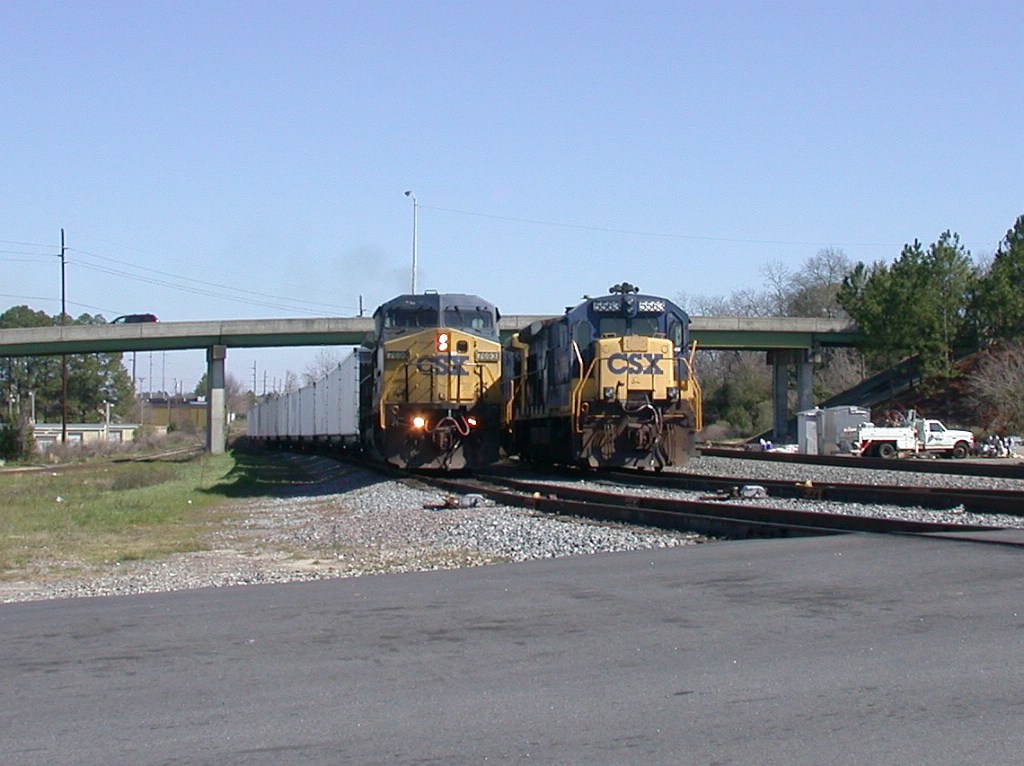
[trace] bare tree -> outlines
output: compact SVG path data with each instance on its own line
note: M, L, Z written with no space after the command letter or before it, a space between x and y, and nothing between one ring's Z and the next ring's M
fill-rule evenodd
M845 316L836 298L844 278L853 267L843 251L835 248L824 248L806 260L798 271L793 272L780 262L769 263L761 270L762 282L758 288L733 291L728 297L699 295L676 300L694 315L758 317L794 316L831 318ZM771 368L766 364L763 352L703 350L699 352L697 370L704 394L706 423L714 424L718 432L758 430L771 422ZM822 349L822 362L815 371L814 398L821 401L856 384L863 378L863 367L859 353L853 349Z
M227 411L235 413L240 413L246 410L248 405L248 399L243 385L239 379L230 373L226 373L224 382L225 396L225 404Z
M302 375L303 385L310 385L324 378L340 365L344 355L342 349L335 347L325 347L320 349L312 362L308 364Z
M988 428L993 431L1024 432L1024 343L1015 343L1001 350L988 351L968 380L971 391L971 400L982 412L987 414Z
M767 316L787 316L793 299L795 278L791 271L782 263L778 261L773 261L763 267L761 271L765 286L765 290L760 296L760 302L767 311Z
M844 315L837 298L843 279L853 268L853 264L841 249L833 248L826 248L819 251L812 257L805 261L800 271L794 275L791 287L791 297L788 307L789 315L834 318Z

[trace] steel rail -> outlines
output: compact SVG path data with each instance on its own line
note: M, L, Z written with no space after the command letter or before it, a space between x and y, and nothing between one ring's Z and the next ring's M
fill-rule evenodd
M662 472L655 474L614 470L606 473L618 483L681 490L723 492L728 493L734 488L749 484L762 485L771 496L788 498L842 502L877 503L907 507L919 507L940 510L961 507L966 511L982 514L996 513L1024 517L1024 491L990 489L841 483L831 482L779 480Z
M881 518L764 507L748 502L730 503L708 500L693 501L637 495L626 495L581 487L571 487L498 476L470 479L416 476L420 480L454 493L483 495L498 503L556 514L573 515L606 521L614 521L696 532L708 535L742 539L754 537L782 537L857 532L896 534L932 534L937 533L991 531L999 527Z
M942 473L969 476L979 476L997 478L1024 479L1024 463L1010 463L994 458L983 463L930 457L886 459L845 455L810 455L771 451L749 450L730 448L702 447L699 451L703 456L772 461L787 463L807 464L878 470L890 470L926 473Z
M953 509L962 506L965 511L982 514L996 513L1024 517L1024 487L1021 491L978 488L959 488L845 483L767 479L755 477L719 476L686 473L682 471L648 472L622 468L609 468L596 470L568 467L549 467L530 465L529 471L562 479L596 482L609 480L622 485L691 491L714 492L726 496L746 485L760 485L773 497L841 502L874 503L939 510ZM524 468L509 464L489 469L484 475L502 477L519 475Z

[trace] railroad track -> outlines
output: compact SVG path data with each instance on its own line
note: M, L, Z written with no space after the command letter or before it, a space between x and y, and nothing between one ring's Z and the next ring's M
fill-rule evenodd
M897 459L886 459L845 455L808 455L783 452L704 447L699 452L705 456L830 466L851 467L881 470L894 470L925 473L941 473L998 478L1024 479L1024 464L993 459L985 462L975 462L929 457Z
M1009 490L915 486L903 486L812 481L792 481L752 478L748 480L735 477L669 473L645 474L634 472L616 471L609 474L617 482L629 485L729 494L734 488L747 484L763 486L772 497L841 502L876 503L908 507L919 507L940 510L960 508L967 512L983 514L1001 514L1024 517L1024 492Z
M593 519L691 531L710 536L743 539L761 537L784 537L857 532L896 534L924 534L977 532L1001 529L993 526L921 521L769 507L748 501L724 502L719 499L693 500L627 493L586 485L571 486L539 480L514 478L507 470L470 477L415 476L417 480L424 481L455 496L479 495L501 504L533 509L547 513L579 516Z
M115 465L129 463L166 462L176 462L182 460L188 460L205 454L205 448L199 445L158 452L160 453L121 454L80 462L58 463L42 465L20 465L9 467L0 467L0 473L13 474L23 473L28 474L39 472L58 473L92 470L105 465Z

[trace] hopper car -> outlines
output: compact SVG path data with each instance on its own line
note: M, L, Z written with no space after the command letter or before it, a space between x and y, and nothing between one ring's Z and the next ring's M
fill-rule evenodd
M356 349L343 359L337 367L322 379L294 391L260 398L247 413L247 437L252 441L272 446L297 446L313 448L343 447L357 444L359 436L360 382L368 357L366 349Z

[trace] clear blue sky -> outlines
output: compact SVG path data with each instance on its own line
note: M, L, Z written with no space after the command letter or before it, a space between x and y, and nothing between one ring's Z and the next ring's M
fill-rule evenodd
M666 296L720 295L758 287L765 265L779 261L794 270L823 247L841 247L853 261L893 260L908 241L932 242L950 228L977 257L990 254L1024 208L1024 3L1008 2L458 2L59 2L7 0L0 7L0 308L23 304L55 314L60 307L59 236L67 232L69 313L156 312L162 320L353 315L411 287L412 189L419 203L419 288L480 293L508 313L551 313L624 279ZM283 378L286 368L300 373L316 351L230 352L227 369L243 381ZM192 388L205 366L199 353L160 356L150 380Z

